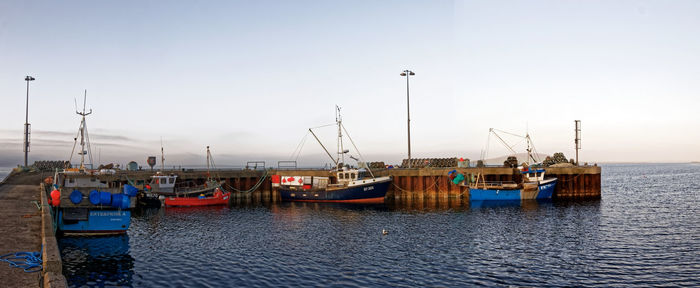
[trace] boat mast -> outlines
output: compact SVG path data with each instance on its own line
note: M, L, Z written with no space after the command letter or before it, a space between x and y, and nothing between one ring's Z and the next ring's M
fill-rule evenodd
M534 161L532 162L536 162L533 157L532 154L531 144L530 139L529 133L527 134L526 135L527 144L528 162L529 162L531 158Z
M210 172L210 153L209 146L205 147L207 148L207 174L209 178Z
M336 162L337 164L340 160L343 165L345 165L344 155L345 153L343 145L342 136L342 118L340 114L340 107L336 105L336 121L338 128L338 141L337 145L338 149L338 157L337 155L338 160Z
M161 138L161 174L164 170L164 151L162 137Z
M86 112L86 89L84 95L84 104L82 113L76 110L76 114L81 115L82 117L79 131L80 135L81 150L79 153L81 156L80 170L85 170L85 154L88 154L90 163L91 170L93 167L92 158L92 154L88 153L90 149L89 138L87 134L86 120L86 116L92 114L92 109L88 112ZM88 150L85 149L86 143L88 147Z

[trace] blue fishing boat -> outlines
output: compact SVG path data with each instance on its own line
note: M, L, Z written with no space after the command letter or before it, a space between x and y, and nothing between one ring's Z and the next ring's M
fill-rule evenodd
M53 179L53 184L47 187L51 190L49 203L56 209L54 214L56 218L57 230L65 234L116 234L125 233L130 226L131 214L130 209L135 207L138 190L134 187L129 185L121 185L122 181L113 170L91 170L81 165L81 168L68 168L56 173Z
M530 200L551 199L557 182L557 178L544 179L545 169L527 169L526 165L525 168L521 167L519 169L523 179L523 183L504 182L500 181L492 182L478 180L474 183L469 185L469 195L470 201L496 200L498 201L521 200ZM482 175L476 179L484 179Z
M366 162L358 162L358 166L364 166L360 168L353 168L345 164L345 154L350 151L343 148L343 130L349 139L349 135L342 124L340 113L340 108L336 105L336 123L338 131L338 146L337 157L334 159L312 130L308 130L318 142L335 164L327 176L300 176L272 175L272 185L277 188L283 201L335 202L376 204L384 202L384 199L392 180L390 176L375 177ZM352 144L360 158L349 156L353 160L361 160L362 156L350 137Z
M75 112L82 117L79 132L79 137L75 137L75 148L80 139L80 165L76 168L66 168L61 171L56 171L53 177L46 181L46 188L50 195L49 204L54 207L54 215L58 231L64 234L114 234L125 233L130 226L131 214L130 209L135 207L138 189L130 185L122 185L123 181L114 169L92 169L92 157L85 119L92 111L86 112L84 107L82 112ZM74 156L71 152L71 161Z
M510 201L533 200L551 199L557 182L557 178L549 178L545 179L546 170L539 164L531 165L527 163L532 160L534 163L538 163L538 157L533 145L529 134L521 136L505 132L505 133L523 138L527 144L527 161L517 168L522 180L519 184L513 181L486 181L485 176L481 173L467 179L461 174L454 170L449 173L451 179L453 179L453 183L469 187L469 197L470 201ZM493 135L506 147L514 154L517 153L511 148L514 146L508 144L497 134L495 129L491 128L489 136ZM513 165L507 161L503 164ZM518 157L513 157L516 161Z

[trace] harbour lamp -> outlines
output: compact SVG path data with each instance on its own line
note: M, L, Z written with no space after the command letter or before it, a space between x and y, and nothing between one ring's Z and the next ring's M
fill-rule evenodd
M409 90L409 76L413 76L416 74L415 73L409 70L405 70L399 75L401 76L405 76L407 81L407 126L408 134L407 132L408 138L408 168L412 168L411 163L411 151L410 130L410 111Z
M26 76L24 80L27 82L26 97L26 115L24 131L24 167L28 167L28 153L30 150L29 138L30 130L30 125L28 122L28 111L29 89L29 82L35 80L35 78L31 76Z

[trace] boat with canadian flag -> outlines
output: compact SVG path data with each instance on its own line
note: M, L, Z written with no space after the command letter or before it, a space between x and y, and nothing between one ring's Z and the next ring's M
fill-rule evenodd
M271 175L272 187L276 187L283 201L333 202L358 203L372 204L377 203L383 203L387 191L392 181L391 176L375 177L366 162L358 162L359 169L345 164L345 155L350 151L343 148L343 132L348 136L360 159L351 156L347 157L357 161L363 158L342 124L340 113L340 108L336 105L336 123L338 131L338 150L336 158L332 156L310 128L309 131L322 147L335 164L327 176Z

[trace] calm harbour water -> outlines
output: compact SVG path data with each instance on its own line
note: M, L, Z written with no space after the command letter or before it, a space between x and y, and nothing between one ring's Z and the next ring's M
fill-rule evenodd
M313 203L252 204L232 207L185 208L166 208L135 211L128 234L116 237L59 238L66 278L71 286L131 286L135 287L338 286L349 287L388 286L411 287L436 286L700 286L700 164L662 164L657 165L604 165L602 180L602 200L479 207L462 204L428 201L372 206L355 206Z

